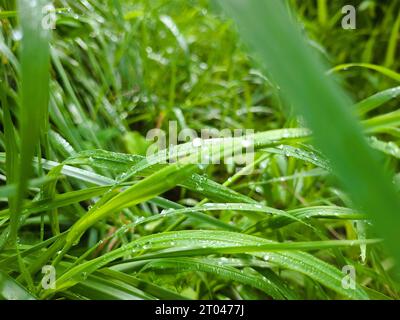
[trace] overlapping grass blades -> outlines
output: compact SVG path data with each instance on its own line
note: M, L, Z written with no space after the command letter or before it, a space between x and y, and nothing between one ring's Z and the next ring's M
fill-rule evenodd
M57 281L57 290L63 290L76 284L82 277L87 277L90 273L128 253L139 254L145 250L156 250L155 254L138 256L135 260L145 260L163 257L195 255L204 254L252 252L252 254L287 268L295 270L308 275L332 289L350 298L363 299L368 298L361 288L354 290L346 290L341 286L342 274L339 270L308 254L300 252L294 253L273 251L289 250L292 246L295 250L302 248L315 249L321 246L335 246L335 242L314 244L310 242L300 246L295 243L274 243L264 239L238 233L218 231L180 231L151 235L140 239L100 257L78 265L64 273ZM337 245L349 245L349 243L341 243L336 241ZM45 295L52 294L46 290ZM267 258L264 254L268 251ZM161 250L161 254L156 253Z

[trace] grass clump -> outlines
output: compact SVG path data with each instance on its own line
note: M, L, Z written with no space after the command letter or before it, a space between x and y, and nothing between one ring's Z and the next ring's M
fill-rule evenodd
M32 8L29 0L0 1L0 78L1 130L0 139L0 200L0 289L2 299L386 299L398 299L399 289L395 265L398 260L398 163L399 157L398 75L399 5L394 1L386 3L367 1L360 3L357 29L352 31L340 29L341 7L347 3L319 1L262 2L264 10L259 10L258 1L223 1L220 7L207 1L56 1L56 29L42 31L42 1ZM146 157L146 134L154 128L168 131L172 120L179 130L254 129L254 160L245 168L227 162L205 166L167 162L163 156ZM184 153L188 160L197 157L198 150L189 142L169 149ZM55 285L43 287L43 266L53 266L56 271ZM355 286L348 290L343 283L345 265L355 269ZM225 152L233 150L230 142L212 139ZM235 139L244 146L244 138Z

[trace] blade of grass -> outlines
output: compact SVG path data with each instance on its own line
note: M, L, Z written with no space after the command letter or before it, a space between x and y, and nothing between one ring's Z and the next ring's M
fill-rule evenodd
M397 45L399 36L400 24L400 11L397 16L397 18L392 28L392 29L389 40L388 45L386 52L385 63L385 67L390 68L393 64L395 60Z
M11 246L15 244L19 225L20 210L27 186L28 180L32 173L32 160L38 143L40 138L41 127L44 122L44 118L48 104L50 56L49 51L49 31L42 27L42 9L47 2L44 0L33 1L25 0L18 0L18 11L22 34L20 58L21 70L21 84L19 90L20 102L18 120L19 120L20 146L20 156L17 182L18 186L16 200L15 209L11 217L11 226L9 238Z
M395 87L377 93L357 103L355 107L360 115L363 115L375 109L384 104L392 99L394 99L400 96L400 87Z
M370 69L378 72L394 80L399 81L400 81L400 74L394 71L382 66L373 64L365 63L346 63L348 64L343 64L336 66L330 70L329 70L328 74L335 72L344 70L348 70L350 68L357 67Z

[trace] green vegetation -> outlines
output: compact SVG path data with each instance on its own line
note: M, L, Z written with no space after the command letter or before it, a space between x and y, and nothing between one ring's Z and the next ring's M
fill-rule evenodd
M43 29L43 23L50 23L53 13L43 16L44 0L0 0L0 149L0 298L10 299L399 299L400 287L397 265L400 259L399 240L400 138L399 85L400 2L357 1L357 30L341 29L342 8L348 1L304 0L273 1L247 0L205 1L55 0L55 30ZM167 162L162 154L146 157L150 143L144 138L154 127L168 132L172 120L179 130L226 129L253 129L253 160L244 167L231 163L196 165L191 161ZM223 154L246 147L247 137L211 140ZM187 160L198 159L199 149L192 141L171 147ZM52 265L56 269L55 286L43 287L44 267ZM355 287L346 287L350 278L341 268L355 268ZM222 156L212 149L212 160Z

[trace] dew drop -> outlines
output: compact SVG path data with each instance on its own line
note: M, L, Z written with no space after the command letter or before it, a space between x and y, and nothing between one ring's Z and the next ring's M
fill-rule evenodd
M200 63L199 67L201 68L199 69L206 70L207 70L208 66L206 63Z
M19 29L17 29L12 32L12 37L14 41L20 41L23 37L23 32Z

